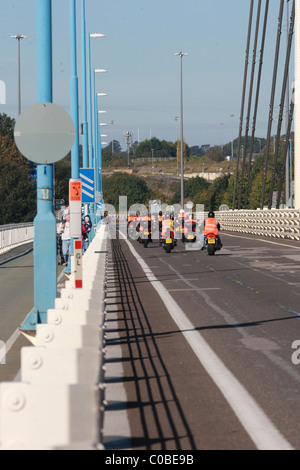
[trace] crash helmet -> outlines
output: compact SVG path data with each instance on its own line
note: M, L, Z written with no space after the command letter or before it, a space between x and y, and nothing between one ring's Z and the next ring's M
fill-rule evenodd
M208 214L208 218L215 218L215 213L212 211L211 210Z

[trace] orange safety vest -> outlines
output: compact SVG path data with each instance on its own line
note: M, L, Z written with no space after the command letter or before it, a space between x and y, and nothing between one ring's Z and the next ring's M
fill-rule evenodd
M218 225L219 223L217 219L213 218L209 218L205 220L204 234L205 236L209 234L219 235Z
M170 219L164 219L162 223L162 236L164 236L166 234L171 233L174 237L174 232L173 221Z

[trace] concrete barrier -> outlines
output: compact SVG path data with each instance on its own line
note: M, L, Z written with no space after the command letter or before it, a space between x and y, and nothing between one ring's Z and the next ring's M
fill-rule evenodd
M100 422L103 411L103 347L105 274L107 257L106 248L107 226L102 226L83 258L83 289L75 289L73 276L61 292L61 298L56 299L55 308L48 311L48 323L37 327L35 347L26 347L21 349L21 383L0 383L0 450L96 450L100 443Z

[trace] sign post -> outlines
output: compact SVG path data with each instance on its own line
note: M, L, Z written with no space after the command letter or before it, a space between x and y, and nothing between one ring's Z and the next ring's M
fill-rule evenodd
M57 296L57 256L56 221L53 212L53 163L60 160L66 156L73 145L75 134L75 129L73 121L67 112L61 108L49 102L36 104L23 112L17 121L14 134L16 144L22 154L29 160L37 163L37 215L34 221L34 286L35 306L21 327L21 331L35 331L37 323L47 323L47 313L48 309L54 308L54 303Z

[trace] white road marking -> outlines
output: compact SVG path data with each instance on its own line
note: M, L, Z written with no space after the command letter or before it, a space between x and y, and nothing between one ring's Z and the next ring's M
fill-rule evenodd
M150 282L161 298L174 321L180 329L185 338L206 371L212 379L223 395L246 431L256 446L260 450L293 450L291 445L274 425L249 393L240 383L219 358L189 320L183 311L158 279L154 275L146 263L138 254L131 244L121 234L128 246L131 252L145 273Z
M265 243L277 245L281 247L284 247L293 249L300 250L300 247L295 246L291 245L287 245L283 243L280 243L272 241L259 238L252 238L244 236L242 237L243 236L229 234L225 232L224 231L222 235L235 238L245 239L253 241L259 241ZM229 249L231 248L229 247L228 247ZM293 241L292 239L291 241Z

